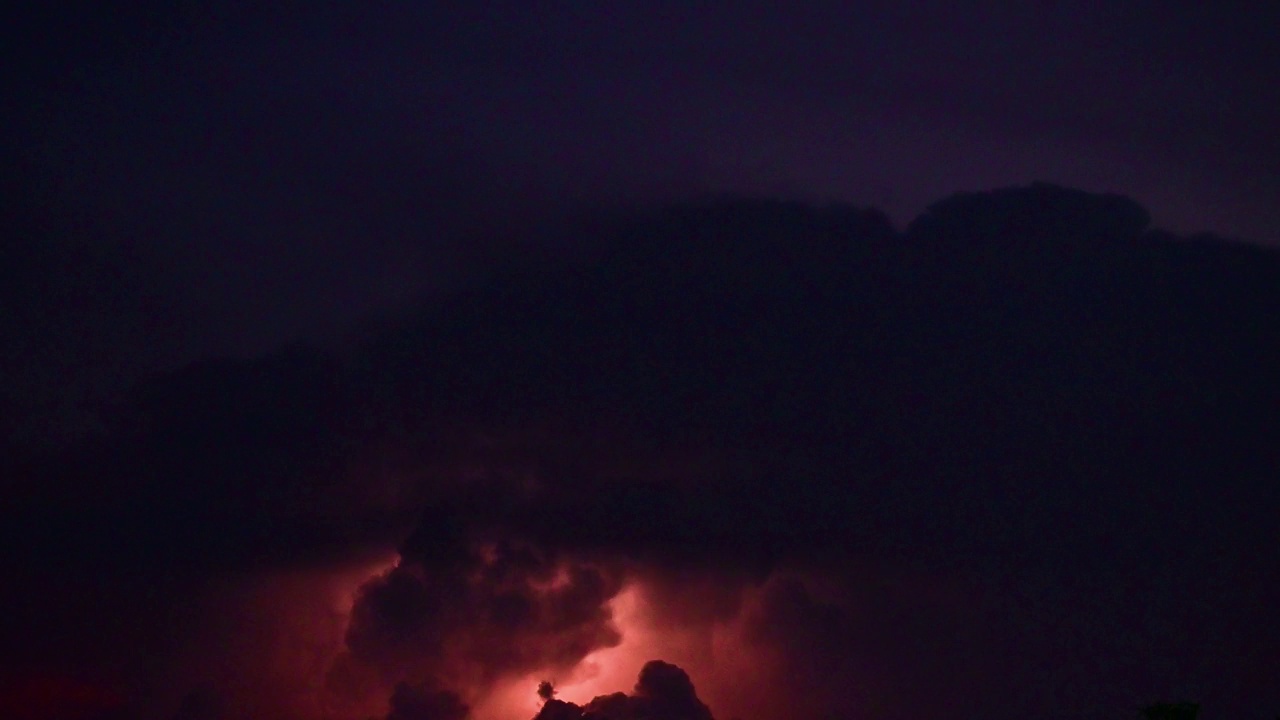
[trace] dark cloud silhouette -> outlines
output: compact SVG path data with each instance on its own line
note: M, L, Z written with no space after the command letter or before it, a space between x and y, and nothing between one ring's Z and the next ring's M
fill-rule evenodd
M486 684L503 675L546 668L569 669L591 651L617 644L619 635L606 604L620 589L620 577L615 571L565 559L523 542L444 535L434 528L422 529L402 546L400 561L392 570L362 586L356 599L345 643L353 660L371 666L392 679L409 672L427 672L464 687Z
M425 413L508 425L534 417L588 418L599 413L620 413L658 446L672 437L704 437L724 466L690 484L608 482L580 459L551 460L548 446L539 461L561 465L524 470L556 476L541 488L540 512L527 512L509 491L488 508L466 508L464 513L501 514L558 543L615 543L694 554L732 545L741 557L798 550L868 527L842 521L854 508L865 521L879 507L900 508L910 493L937 490L943 497L906 511L935 516L939 532L986 534L995 516L1011 517L1020 475L1065 473L1092 465L1076 482L1102 483L1106 472L1120 470L1102 436L1167 445L1162 431L1186 425L1214 403L1250 403L1272 390L1255 365L1275 334L1265 319L1273 303L1258 274L1275 272L1271 252L1224 246L1209 273L1233 276L1227 283L1200 276L1197 243L1165 243L1142 236L1141 211L1110 199L1040 187L1001 193L998 204L1023 207L1020 223L1042 223L1051 237L992 253L991 244L1024 234L1017 226L991 228L985 195L970 201L972 211L933 210L955 229L946 234L969 252L958 257L935 250L924 225L901 241L837 224L827 231L822 214L791 206L748 203L678 211L661 217L603 263L551 277L505 279L430 323L375 340L373 376ZM1083 233L1103 244L1082 252L1054 245L1062 225L1107 228ZM1241 424L1226 436L1249 437L1262 430L1238 406L1226 413ZM834 470L882 477L892 467L896 482L834 482ZM1247 361L1225 336L1251 334ZM999 489L985 508L969 502ZM1053 483L1035 483L1035 492L1054 495ZM1006 532L1036 532L1037 526L1007 527ZM960 503L970 514L946 513Z
M647 720L655 718L667 718L671 720L714 720L710 710L698 697L693 684L686 672L677 666L656 659L645 664L631 695L620 692L597 697L583 706L549 698L534 720L583 720L589 718L600 720Z
M813 642L760 639L785 648L827 706L839 705L839 680L817 681L821 667L855 670L860 647L882 655L898 678L878 681L885 711L932 686L938 697L969 698L958 663L982 646L1018 648L1018 631L989 624L1002 605L971 586L987 582L996 594L1031 592L1046 574L1058 577L1017 620L1038 627L1056 607L1101 602L1075 648L1026 651L1083 659L1090 652L1154 657L1166 639L1145 632L1116 645L1132 618L1129 598L1162 593L1184 572L1220 588L1252 583L1244 566L1212 558L1243 557L1266 533L1261 508L1277 504L1262 478L1274 467L1276 383L1263 372L1280 341L1275 329L1277 260L1271 251L1207 239L1178 239L1147 230L1147 212L1128 199L1036 186L953 197L934 206L900 238L870 212L822 211L780 203L728 202L677 208L627 227L631 236L584 264L531 277L509 274L417 325L374 338L370 373L388 384L386 398L412 397L426 429L445 416L489 431L490 473L427 514L426 528L448 516L505 528L537 546L768 575L769 569L802 562L857 583L842 567L858 556L894 557L934 573L957 561L983 581L956 580L967 594L954 609L902 593L934 592L916 581L864 596L871 616L900 618L884 633L832 644L841 633L797 625L790 634ZM587 446L611 440L570 429L613 412L650 445L621 465ZM1223 615L1192 610L1195 592L1183 587L1153 609L1197 638L1229 632ZM777 617L816 620L836 611L784 593L768 600ZM1004 698L1008 707L1034 707L1034 689L1058 682L1032 665L1008 669L1028 679L1024 696ZM1080 694L1099 707L1122 697L1121 677L1142 674L1136 667ZM546 417L557 418L563 429L537 438L501 430ZM658 469L657 457L699 468L692 476ZM920 646L902 641L941 635L950 639Z
M397 563L359 586L337 659L320 665L333 694L391 700L395 717L463 717L485 689L531 672L559 680L590 655L623 642L611 602L632 582L664 602L653 614L671 626L732 627L764 680L737 678L760 711L809 717L868 710L893 718L964 705L992 715L1037 713L1065 694L1081 713L1133 706L1129 689L1203 682L1206 704L1265 692L1257 671L1280 645L1253 599L1274 596L1270 534L1280 497L1269 479L1280 465L1280 385L1270 370L1280 358L1280 259L1273 251L1208 236L1185 238L1150 229L1146 211L1128 199L1039 185L950 197L899 233L875 210L724 198L601 220L561 258L497 267L485 282L377 322L340 350L294 348L252 360L210 360L142 382L102 436L69 452L19 461L28 489L2 512L1 535L33 587L90 589L119 573L174 582L105 599L102 608L152 616L215 573L320 563L358 545L398 549ZM544 696L542 715L710 718L683 670L652 664L631 695L603 696L583 706ZM0 622L29 648L94 642L87 619L53 632L50 618L89 617L70 600L61 607L16 606ZM178 613L158 625L186 629L197 622ZM1006 678L997 698L982 676Z
M434 689L426 685L413 685L401 682L397 684L390 698L391 708L385 720L464 720L469 714L470 710L457 695L452 692Z
M1035 183L1029 186L977 193L961 193L931 205L908 226L907 233L917 239L945 243L971 251L1002 253L1009 249L1003 245L1011 241L1020 243L1022 251L1069 254L1085 247L1104 247L1108 244L1134 242L1151 224L1151 213L1130 198L1112 194L1102 195L1064 188L1045 183Z

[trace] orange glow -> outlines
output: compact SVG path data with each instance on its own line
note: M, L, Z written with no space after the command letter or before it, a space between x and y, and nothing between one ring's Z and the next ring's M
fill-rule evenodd
M682 621L674 619L658 595L650 591L643 580L632 580L611 603L616 623L623 635L620 645L592 652L568 674L558 677L526 678L523 692L533 698L538 679L553 680L558 698L582 705L597 696L618 692L631 693L644 664L652 660L664 660L687 671L701 699L708 704L716 718L759 717L763 708L777 709L773 689L779 670L775 653L747 639L749 617L758 609L764 585L742 588L738 610L719 617L705 615ZM689 597L697 597L703 588L689 587Z
M582 705L598 696L619 692L632 693L641 668L649 661L659 659L678 665L688 672L703 700L721 717L720 709L732 710L739 715L750 708L741 699L741 679L761 670L762 658L741 638L740 617L700 625L677 627L665 622L641 580L632 580L610 602L614 622L623 637L617 646L596 650L570 669L547 669L510 678L500 682L475 703L473 716L478 720L527 720L536 714L543 702L535 692L540 681L550 680L556 689L556 698Z
M182 695L194 687L208 686L216 690L230 716L300 718L326 717L325 707L332 701L325 689L327 672L342 652L346 630L358 590L368 579L383 574L398 561L398 555L388 548L327 567L306 567L247 575L224 583L218 592L202 599L211 613L239 616L243 621L205 627L205 634L173 662L183 677L192 678L186 686L175 689L178 697L165 699L166 705L156 712L172 714ZM386 696L379 687L377 696L353 706L359 717L384 711Z
M535 691L539 683L547 679L554 684L557 699L584 704L596 696L619 691L630 691L640 668L650 658L644 653L653 643L653 630L646 625L643 618L641 592L638 584L631 583L609 602L614 621L622 636L622 642L617 646L592 652L571 669L545 669L524 674L501 681L476 700L472 715L479 720L527 720L537 713L543 703Z
M589 654L569 673L561 677L538 678L552 681L556 689L558 698L579 704L584 704L597 696L614 692L630 690L641 667L650 659L646 654L656 643L655 630L644 621L643 602L639 585L634 583L625 587L610 603L614 621L622 636L622 642L614 647L601 649Z
M709 586L695 582L681 589L681 603L689 603L684 611L671 611L671 586L650 587L643 573L633 570L631 577L607 604L621 639L616 646L597 649L570 667L549 667L505 676L477 685L464 683L455 687L471 707L473 720L531 720L544 703L537 693L539 682L551 681L557 699L584 705L600 695L633 692L640 670L650 660L661 660L680 666L689 674L699 694L717 717L749 717L771 700L768 696L769 677L779 669L769 651L746 639L745 623L760 600L762 586L742 585L736 610L688 613L707 595ZM335 609L340 610L344 628L359 588L368 580L386 573L399 562L398 556L390 554L333 579L330 587ZM539 591L551 591L571 581L565 568L536 586ZM371 697L361 712L385 712L385 696Z
M399 564L401 558L397 552L388 552L371 560L333 575L328 591L333 609L349 621L359 590L364 584L389 572Z

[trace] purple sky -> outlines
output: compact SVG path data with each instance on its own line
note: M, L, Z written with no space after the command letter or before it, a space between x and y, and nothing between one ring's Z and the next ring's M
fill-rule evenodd
M17 55L6 71L15 88L5 113L5 153L40 208L58 219L93 216L98 242L122 244L162 269L161 296L221 327L221 340L192 341L195 351L264 348L287 327L315 329L441 280L465 254L458 233L508 226L557 208L640 202L707 191L739 191L876 205L902 224L945 194L1041 180L1131 195L1150 208L1158 225L1180 232L1207 230L1269 243L1280 242L1280 42L1262 3L1019 3L877 2L692 4L683 2L521 3L278 4L260 11L225 2L159 9L141 3L32 10L12 24Z

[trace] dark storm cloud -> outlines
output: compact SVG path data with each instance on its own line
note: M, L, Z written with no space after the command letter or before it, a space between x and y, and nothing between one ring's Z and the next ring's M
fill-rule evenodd
M936 204L900 237L873 214L764 202L683 207L626 227L632 238L596 260L552 274L503 276L490 290L463 297L433 319L374 339L369 375L387 383L385 398L409 399L428 429L445 419L491 429L496 467L426 516L424 528L451 517L506 530L541 546L683 566L756 572L799 562L859 582L840 568L859 556L894 557L927 575L957 563L1003 601L972 590L953 607L902 598L935 592L923 578L864 598L870 617L899 618L883 636L823 646L840 633L792 628L796 641L760 638L787 649L800 677L820 678L819 666L846 668L863 651L894 659L879 702L897 705L930 686L951 698L977 698L945 670L981 646L1031 653L1045 666L1006 667L1002 656L981 663L1026 679L1005 706L1030 708L1058 681L1040 671L1058 657L1085 664L1088 652L1154 658L1175 639L1155 629L1126 632L1147 594L1152 621L1205 640L1231 632L1226 607L1209 611L1210 587L1254 586L1248 549L1265 544L1266 512L1278 499L1264 479L1274 467L1276 383L1265 372L1275 347L1275 254L1210 238L1181 239L1147 230L1147 211L1128 200L1038 186L954 197ZM501 430L540 417L585 424L602 413L625 415L627 432L647 438L651 454L676 458L699 437L691 474L647 474L653 456L637 453L630 469L563 448L592 443L553 434L540 439L544 450L507 451L530 439ZM1069 620L1083 642L1035 649L994 621L1009 596L1034 597L1009 617L1036 628L1069 607L1086 607L1093 629ZM1124 702L1123 677L1135 682L1179 682L1193 670L1172 668L1140 681L1143 671L1128 666L1108 682L1080 692L1082 707ZM817 621L825 615L799 592L766 595L766 614ZM834 681L811 693L839 705ZM1202 592L1179 585L1179 578L1198 578Z
M300 347L255 360L212 359L143 381L107 418L109 430L76 448L31 463L19 482L32 506L6 529L6 534L34 548L22 562L86 567L187 565L196 557L200 566L218 565L239 567L273 558L304 562L313 547L333 550L387 536L388 529L348 524L352 517L368 511L364 523L395 520L383 513L395 512L376 500L379 488L354 489L350 483L359 408L347 394L341 368L328 356ZM60 502L71 492L92 501L69 508Z
M43 485L5 520L6 545L29 548L23 572L109 577L119 568L139 576L325 559L350 544L400 541L400 562L359 590L341 658L328 671L328 689L339 695L393 697L394 682L423 682L461 698L499 677L572 665L620 640L610 604L629 578L652 578L653 596L672 598L661 618L708 624L738 618L771 683L759 707L805 715L872 706L892 717L961 703L1029 713L1066 689L1081 712L1126 706L1133 691L1196 682L1218 703L1263 692L1249 668L1268 657L1266 625L1251 600L1276 593L1266 573L1280 392L1273 376L1280 265L1273 252L1205 237L1181 238L1147 229L1147 211L1128 200L1039 185L953 197L936 204L901 234L877 211L739 199L691 204L591 225L600 249L555 262L504 265L469 291L374 324L341 356L300 348L249 361L209 361L144 382L119 412L116 435L47 466ZM29 607L6 617L36 647L46 626ZM682 605L680 578L723 577L721 595L692 583ZM59 492L95 492L101 497L89 507L55 503ZM600 712L632 713L633 700L605 701ZM1011 678L999 694L982 676ZM1230 647L1235 659L1195 648Z
M900 241L868 216L767 204L716 205L671 212L633 231L640 237L598 264L552 277L505 277L491 291L461 298L439 320L376 338L369 371L393 402L403 399L426 417L521 419L619 414L658 444L679 436L706 437L724 465L694 482L637 484L594 477L582 458L545 458L536 514L509 495L465 512L517 515L530 531L566 542L628 542L696 553L715 546L806 548L821 537L861 532L842 519L886 507L942 522L932 533L985 534L992 520L1024 501L1019 475L1074 473L1056 460L1097 468L1065 484L1048 508L1083 490L1071 483L1099 483L1125 442L1164 447L1163 431L1185 426L1209 403L1242 427L1204 429L1205 439L1256 435L1241 410L1268 387L1255 364L1270 337L1264 279L1271 255L1257 250L1142 236L1146 213L1129 202L1042 187L940 202ZM1241 332L1258 335L1245 356L1224 349ZM835 479L840 474L885 477L878 485ZM1015 521L1006 532L1039 534L1045 528ZM1210 266L1232 283L1199 278Z
M404 682L397 684L390 700L391 709L385 720L464 720L469 714L469 709L456 694L432 688L428 685L412 685Z
M164 353L142 350L139 345L154 337L158 326L180 334L167 308L152 304L154 264L138 255L128 240L103 229L88 215L63 211L31 180L32 166L14 155L0 149L0 295L0 372L7 379L0 391L0 446L8 450L63 447L101 428L94 411L103 404L118 399L125 384L154 369Z
M1210 227L1263 240L1275 239L1276 95L1276 47L1262 4L1204 7L1126 1L1084 10L1069 3L967 7L927 2L814 3L795 8L748 2L715 11L702 6L625 2L605 8L530 8L506 0L474 6L429 4L359 11L338 4L262 10L216 4L169 10L133 2L117 16L77 2L78 12L39 11L36 26L7 44L33 61L13 109L11 144L67 208L91 208L150 244L167 245L173 272L198 289L196 296L241 320L221 329L220 344L263 349L272 334L242 326L246 314L278 334L320 322L350 305L386 302L387 280L403 293L459 251L452 230L527 219L551 206L645 201L709 189L876 201L903 222L941 193L1046 178L1075 185L1128 192L1151 204L1159 221L1182 230ZM252 285L268 299L321 283L330 286L307 307L239 302Z
M360 589L345 640L353 659L369 664L393 679L409 671L439 676L470 685L487 683L504 674L543 668L570 668L594 649L615 645L619 637L606 604L619 591L619 578L579 563L562 563L536 547L507 541L473 543L462 537L446 538L443 545L433 536L430 547L414 552L415 537L408 541L395 568Z

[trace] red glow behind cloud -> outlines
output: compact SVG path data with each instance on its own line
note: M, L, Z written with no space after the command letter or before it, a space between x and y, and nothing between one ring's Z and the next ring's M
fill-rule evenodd
M542 703L535 690L541 681L552 681L558 699L583 704L600 695L629 691L644 663L661 655L664 645L660 631L649 622L642 585L636 580L627 585L609 603L613 619L623 639L617 646L593 651L568 671L545 668L503 680L477 701L473 712L477 720L527 720L535 715Z
M526 720L536 713L542 702L535 692L540 681L552 681L558 699L582 705L599 696L618 692L631 693L642 667L651 660L662 660L676 665L688 672L702 698L719 718L752 715L767 691L767 679L773 670L768 653L752 644L744 635L744 622L759 593L757 589L743 590L744 598L738 612L718 617L702 615L694 619L675 620L663 604L663 595L637 575L609 602L614 621L623 638L618 645L593 651L567 671L541 670L503 680L477 701L474 711L475 720Z
M642 666L658 659L682 668L718 720L817 715L834 703L848 716L873 711L895 697L883 669L868 659L890 653L897 634L878 620L875 628L865 625L873 617L886 617L884 606L905 607L935 621L940 633L973 624L982 608L973 589L956 576L873 565L852 572L866 588L830 577L819 569L780 569L765 577L732 576L724 573L676 574L623 562L609 564L626 578L606 605L619 642L592 650L572 664L549 664L492 675L460 673L446 678L440 688L454 691L471 709L471 720L531 720L543 704L536 691L540 682L551 681L558 699L582 705L601 695L633 692ZM362 685L340 702L325 695L324 678L342 656L341 638L360 590L368 581L383 576L398 563L392 554L332 574L305 594L301 585L281 595L272 613L286 615L285 601L304 609L317 601L342 612L338 625L318 624L311 639L325 641L327 666L317 670L316 656L293 655L299 664L289 676L297 689L289 718L348 720L385 716L396 679L370 668ZM486 627L457 628L461 653L445 666L473 662L466 642ZM431 677L439 666L399 667L400 678ZM568 581L562 573L532 586L548 593ZM510 642L555 642L554 636L537 635ZM565 568L581 561L565 557ZM856 623L859 632L849 633L850 623Z
M751 632L772 579L687 578L675 580L632 565L621 588L606 604L620 638L616 645L594 649L572 665L537 667L448 687L472 708L472 720L530 720L543 704L536 691L541 680L553 682L557 698L583 705L597 696L632 692L641 669L649 661L662 660L684 668L716 718L755 718L788 707L785 650ZM398 565L399 555L389 552L338 566L247 578L238 588L225 589L209 601L224 611L232 607L243 619L234 628L209 628L221 641L193 643L192 648L222 647L216 656L201 655L181 670L191 681L182 692L203 686L218 688L229 717L243 714L302 720L325 718L340 720L385 716L396 679L368 668L362 673L339 667L347 687L333 687L334 670L344 661L344 637L362 587ZM567 580L558 575L538 590L550 591ZM411 678L430 668L403 667L403 676ZM176 698L168 698L163 707L176 707ZM481 628L463 628L464 635Z
M368 704L332 713L325 690L326 672L340 652L357 589L369 578L381 574L397 561L394 550L382 550L329 565L267 571L222 578L192 599L191 616L198 619L190 635L184 638L181 651L167 661L168 684L140 688L130 695L138 702L138 718L170 718L191 697L205 697L228 718L259 717L283 720L312 720L316 718L370 717L386 711L385 695Z

